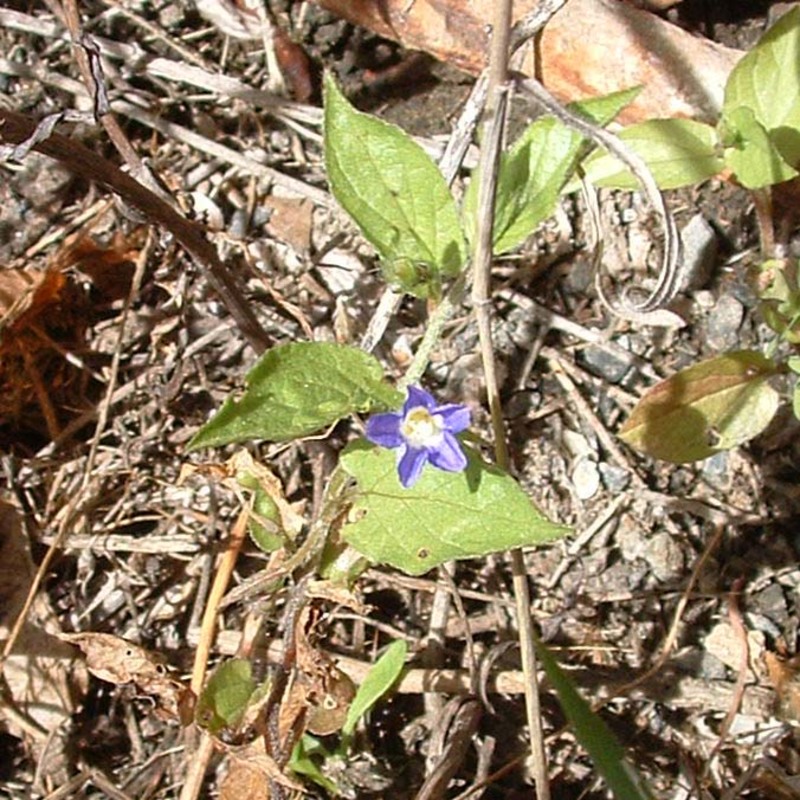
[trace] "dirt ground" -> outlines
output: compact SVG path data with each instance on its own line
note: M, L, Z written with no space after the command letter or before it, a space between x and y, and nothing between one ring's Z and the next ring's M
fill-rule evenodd
M232 392L258 357L205 272L154 221L47 157L31 151L19 162L0 163L0 438L3 490L0 500L0 642L7 639L35 577L39 590L0 683L0 797L178 798L187 779L186 748L196 746L179 707L195 661L204 610L242 505L217 468L240 447L187 454L188 440ZM712 181L667 196L688 245L690 267L677 309L688 323L677 331L642 327L610 318L594 293L587 212L571 195L520 251L495 266L495 332L514 472L548 516L575 528L571 538L527 552L535 619L544 639L616 734L659 798L800 798L799 702L792 664L798 644L800 426L788 406L750 446L679 467L645 458L626 448L614 435L642 392L655 381L701 358L741 348L765 348L772 334L759 318L747 271L760 257L752 198L740 188ZM304 46L281 61L298 101L278 106L227 96L230 87L180 82L143 55L167 58L266 89L268 84L263 41L225 36L226 22L198 11L216 4L91 2L80 4L82 27L96 39L137 49L103 57L104 80L124 133L160 191L206 228L272 344L309 339L358 342L383 291L375 257L327 194L321 149L319 84L322 68L332 69L355 104L398 124L431 146L446 139L474 78L343 22L308 3L267 2L273 23ZM336 598L315 599L310 645L327 663L367 664L394 639L408 642L411 669L477 670L482 685L480 722L448 786L435 794L418 793L437 760L451 714L466 697L403 686L371 713L351 756L330 776L347 797L533 797L519 670L510 568L503 553L414 580L377 565L358 579L356 609ZM67 36L43 5L13 2L0 17L0 104L37 118L66 109L92 110ZM296 587L251 584L269 565L249 540L236 561L207 665L243 651L269 675ZM245 449L277 474L295 511L311 518L338 452L357 432L343 422L328 437L285 446L255 443ZM448 330L424 381L438 396L470 404L478 433L488 433L474 319L466 307ZM658 251L652 216L639 194L604 192L606 268L621 281ZM545 683L542 702L553 797L559 800L608 796ZM668 13L677 24L730 46L751 47L779 4L686 1ZM265 773L226 789L225 775L260 734L246 725L225 734L209 758L200 797L267 797ZM406 299L376 351L390 375L400 378L427 319L424 302ZM130 643L116 674L100 679L59 633L109 633ZM56 128L119 163L108 131L85 118L60 121ZM461 595L443 619L435 604L451 578ZM158 655L160 666L131 667L136 645ZM495 691L498 674L510 676L506 692ZM521 103L514 113L524 122L532 111ZM327 796L308 781L308 797Z

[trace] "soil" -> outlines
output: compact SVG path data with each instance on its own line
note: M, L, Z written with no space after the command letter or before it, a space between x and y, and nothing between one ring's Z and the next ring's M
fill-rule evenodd
M187 442L228 396L240 390L257 356L201 268L142 215L44 155L0 164L0 326L0 439L4 485L0 500L0 627L6 639L36 573L42 581L23 636L4 668L0 712L0 797L85 797L178 798L190 772L183 755L198 744L184 709L209 593L235 531L242 500L221 465L241 447L188 453ZM761 247L752 196L717 180L667 196L681 229L699 225L702 243L676 307L688 324L671 332L611 318L594 291L587 209L572 195L514 256L497 262L494 330L514 475L545 514L574 528L573 537L526 552L534 618L543 638L615 734L658 798L800 798L797 686L793 660L798 654L800 425L786 403L766 432L746 446L694 464L672 465L630 451L614 436L639 396L659 379L710 355L770 344L749 277ZM327 764L328 777L346 797L533 797L527 728L521 690L493 691L497 674L520 675L511 571L503 553L414 579L377 565L361 575L353 591L301 602L303 582L254 583L286 555L267 556L248 538L226 591L241 592L222 608L207 668L240 652L276 684L281 678L280 644L296 623L320 674L338 658L368 663L394 639L408 643L411 669L456 669L483 685L475 706L464 695L401 690L379 703L359 730L350 757ZM384 289L375 255L338 211L295 198L278 183L204 153L179 133L165 134L119 114L125 134L165 194L208 229L272 343L316 339L358 342ZM326 188L318 130L321 70L331 68L355 104L401 126L430 146L445 139L471 88L471 77L351 26L307 3L267 2L273 22L304 47L286 58L301 74L289 90L308 85L308 119L300 122L108 59L105 78L111 100L134 98L151 112L321 191ZM268 85L262 41L226 38L218 21L173 4L81 4L85 32L181 61L191 58L257 88ZM80 74L67 41L16 26L0 16L0 103L38 118L58 110L90 107L76 88ZM325 438L284 445L254 443L245 450L277 476L294 511L311 520L339 451L358 431L343 422ZM298 797L243 748L263 747L264 727L251 719L220 732L198 796ZM477 435L490 436L473 318L466 307L435 353L424 383L439 396L471 405ZM630 266L650 263L659 249L652 216L639 194L603 192L605 266L615 281L648 280ZM551 686L542 684L542 705L553 798L606 798L607 792L567 723ZM677 23L730 46L750 47L781 4L685 2L664 13ZM407 298L375 351L391 377L400 378L427 322L427 304ZM441 751L451 713L471 714L479 706L481 716L446 789L418 794ZM124 646L114 675L102 677L60 633L111 634L158 656L159 663ZM121 158L100 126L64 121L57 127L118 163ZM461 597L437 626L436 602L452 580ZM9 301L4 293L24 273L27 284ZM20 14L38 20L44 11L17 4ZM307 797L328 796L309 780ZM336 732L320 738L334 749Z

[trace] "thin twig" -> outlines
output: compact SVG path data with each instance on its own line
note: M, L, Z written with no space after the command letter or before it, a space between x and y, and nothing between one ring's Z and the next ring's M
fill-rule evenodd
M497 176L506 112L510 28L513 0L499 0L495 3L489 67L488 102L481 152L476 242L474 249L472 298L478 326L482 361L494 437L495 460L501 469L509 469L509 458L493 349L491 326L490 287L493 247L494 209ZM539 800L549 800L550 796L539 696L536 652L527 573L521 548L511 551L511 562L523 671L526 677L525 692L527 722L529 727L536 795Z
M220 258L214 245L208 240L202 227L184 217L169 204L130 175L121 171L116 165L100 156L73 139L55 133L40 141L36 139L37 125L26 116L0 108L0 158L4 157L5 149L13 153L14 148L32 139L36 140L32 148L61 162L74 173L109 188L145 215L147 219L169 230L200 266L211 285L220 296L252 347L259 353L266 349L270 339L259 322L250 303L246 301L233 274Z
M207 601L195 654L190 687L196 696L202 689L209 657L216 629L220 604L231 578L239 554L246 538L250 509L245 507L240 513L231 531L230 539L217 567L214 581ZM180 800L195 800L199 795L205 773L213 751L213 738L206 732L201 730L199 740L194 748L187 745L187 771L180 795ZM187 729L187 736L196 733L196 729Z
M615 305L606 299L606 303L615 313L624 318L639 320L648 313L657 311L673 299L679 288L680 275L681 245L674 219L650 171L644 161L617 137L605 129L588 121L583 117L565 108L535 78L518 78L517 85L520 89L531 96L544 107L546 111L566 125L607 150L626 165L640 182L649 201L662 220L664 231L663 258L658 280L652 292L640 303L632 303L623 293L619 305Z
M738 667L738 673L730 705L720 727L718 740L707 758L701 779L706 777L713 765L715 759L725 743L742 702L748 678L750 652L748 635L741 610L738 605L744 584L744 578L736 578L728 595L728 612L730 622L740 646L740 655Z

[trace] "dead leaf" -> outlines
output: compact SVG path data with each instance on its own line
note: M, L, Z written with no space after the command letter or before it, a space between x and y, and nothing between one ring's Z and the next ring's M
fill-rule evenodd
M275 237L287 243L297 252L302 254L309 250L311 242L312 218L314 206L312 202L306 199L287 198L271 195L263 199L263 204L272 211L266 226L267 231Z
M800 661L797 657L786 660L780 658L777 654L766 651L763 656L768 678L774 689L778 700L778 708L783 718L797 722L800 721Z
M66 278L60 271L54 270L18 269L8 269L0 271L0 333L7 329L21 329L27 327L31 319L41 316L42 312L58 300L66 282Z
M274 503L280 518L281 529L293 540L298 536L304 524L304 519L285 498L283 487L279 479L265 466L254 460L248 451L240 450L226 464L229 476L235 480L240 487L243 476L249 476L257 481L258 485Z
M619 2L604 0L570 0L546 25L537 41L537 73L549 90L565 103L636 86L645 87L638 97L619 117L626 124L655 117L691 117L714 123L718 115L727 76L743 54L690 33L650 13ZM318 0L319 4L354 23L370 28L383 36L398 40L410 49L426 51L440 60L477 75L485 66L490 22L494 0ZM517 19L537 8L537 0L520 0L513 7Z
M82 632L73 634L60 634L60 638L79 647L85 654L87 667L91 673L102 680L118 685L132 684L142 693L155 699L158 710L169 717L184 720L186 716L187 697L189 690L185 684L172 674L165 662L157 655L120 637L111 634L91 632Z
M39 733L32 726L23 726L23 720L11 714L0 703L0 718L13 736L30 741L34 755L38 758L46 748L47 754L40 778L61 782L67 778L67 759L65 751L69 720L86 688L87 681L82 665L76 664L72 650L57 638L59 630L55 614L45 595L39 594L35 601L12 651L4 663L2 673L16 709L39 728ZM6 640L24 604L35 572L19 512L13 505L0 501L0 641Z
M228 767L228 771L220 790L221 800L262 800L269 797L266 783L270 780L296 792L304 792L304 786L283 773L274 760L266 754L262 740L256 740L251 743L241 746L224 746Z
M355 686L349 677L339 670L329 656L311 644L318 618L318 612L313 605L308 605L303 611L297 625L295 638L298 675L296 692L303 694L303 699L307 706L306 717L306 729L317 735L329 735L341 729L344 724L350 704L355 694Z
M73 267L88 277L103 301L108 302L125 298L129 293L135 269L135 264L140 254L146 229L140 228L129 234L119 230L115 232L109 244L103 245L97 242L84 230L67 240L64 246L54 258L54 265L61 271Z

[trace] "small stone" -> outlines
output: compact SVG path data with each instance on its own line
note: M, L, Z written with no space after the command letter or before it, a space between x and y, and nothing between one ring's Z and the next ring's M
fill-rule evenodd
M702 475L705 481L712 487L716 489L723 490L729 488L731 481L731 472L729 468L729 455L727 451L720 451L720 452L708 458L703 462L702 471Z
M668 582L682 575L685 567L684 553L680 546L670 534L663 532L655 535L648 541L644 551L644 557L648 564L653 575L661 582Z
M608 491L616 494L622 492L629 486L631 478L630 473L624 468L604 462L599 463L599 471L603 484Z
M729 293L721 296L709 315L707 331L707 340L710 347L716 351L726 351L737 346L739 338L739 329L742 323L744 315L744 306Z
M574 468L571 476L577 497L581 500L588 500L596 494L600 486L600 475L596 462L588 458L584 457L579 460Z
M707 311L713 308L715 304L715 300L714 293L709 290L702 289L694 293L694 301L700 310Z
M580 352L579 361L589 372L614 384L620 383L632 369L631 362L617 355L598 345L590 344Z
M337 248L332 250L325 255L324 260L317 265L317 272L326 288L334 295L347 294L353 291L357 281L363 275L364 267L360 260L349 251Z
M700 213L693 216L680 232L683 248L683 259L682 290L693 290L700 289L709 282L716 262L718 247L718 241L714 229Z

